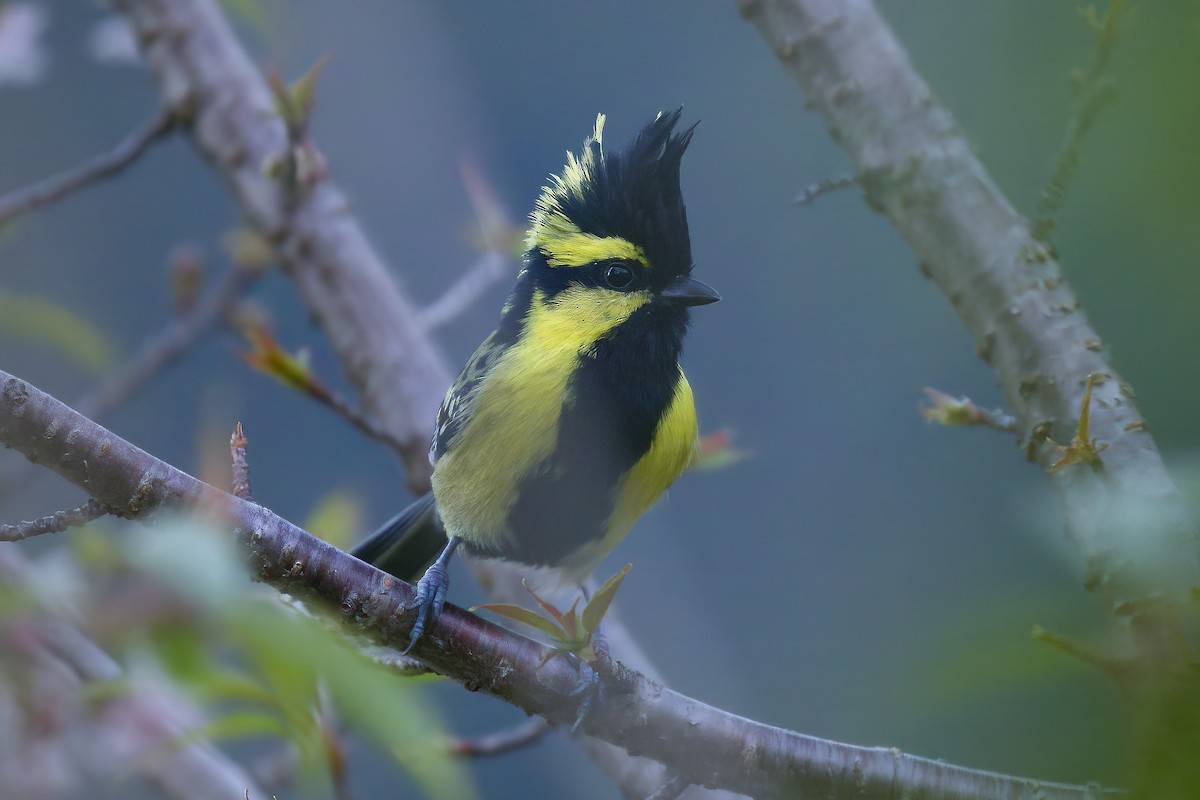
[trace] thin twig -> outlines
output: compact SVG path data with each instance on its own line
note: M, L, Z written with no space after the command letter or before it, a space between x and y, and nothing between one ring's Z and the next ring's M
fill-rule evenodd
M990 427L1007 433L1016 434L1020 431L1018 419L1000 409L989 410L982 408L965 396L957 398L927 386L923 390L929 400L929 404L919 404L920 413L927 421L946 426L969 426L980 425Z
M1117 36L1117 21L1124 5L1124 0L1112 0L1103 18L1097 19L1091 9L1084 17L1092 27L1098 39L1095 57L1087 72L1077 78L1078 98L1075 109L1068 122L1061 147L1055 159L1055 168L1043 191L1030 227L1032 235L1040 241L1048 243L1056 223L1054 217L1063 204L1070 181L1078 164L1080 147L1099 114L1115 98L1115 90L1103 74L1110 60L1112 48Z
M246 450L247 446L247 439L244 434L241 422L236 423L235 430L231 437L230 445L232 465L232 494L241 499L254 502L250 482L250 469L248 463Z
M235 303L262 274L262 270L232 265L204 301L183 318L174 320L157 333L147 338L132 357L116 369L102 382L77 400L73 406L86 416L93 418L103 417L122 405L152 377L175 363L206 334L227 318Z
M69 528L83 525L109 513L105 507L93 498L84 504L72 509L58 511L51 515L44 516L30 521L23 521L15 525L0 525L0 541L14 542L44 534L62 532Z
M530 745L538 741L552 728L546 720L540 717L534 717L517 726L475 738L453 738L448 743L448 749L456 755L467 757L475 757L499 755Z
M132 134L109 152L95 157L86 163L72 170L49 177L35 184L0 197L0 228L20 216L61 199L95 182L119 173L134 162L155 142L174 128L175 116L164 110L159 112L141 129Z
M322 383L309 388L308 394L339 415L368 437L388 445L393 448L399 448L402 443L394 437L373 418L367 415L364 411L354 408L346 398Z
M417 313L417 323L427 332L433 331L460 316L490 288L502 279L515 274L513 259L500 250L490 250L483 253L478 261L453 284L436 300Z
M177 362L207 334L228 317L238 301L261 275L263 270L248 266L233 265L204 300L182 316L169 323L159 331L145 339L135 354L108 374L103 380L74 401L73 407L88 418L102 418L121 407L151 379ZM0 491L10 493L17 490L31 473L21 464L15 462L0 469Z
M821 196L861 184L860 179L856 174L835 178L826 178L809 185L796 197L794 203L798 205L807 205L812 203Z

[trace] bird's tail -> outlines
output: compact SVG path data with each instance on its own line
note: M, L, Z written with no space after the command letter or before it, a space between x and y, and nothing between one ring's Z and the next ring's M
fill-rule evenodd
M418 578L433 561L447 544L447 537L431 491L420 498L387 522L351 551L352 555L402 580L411 582Z

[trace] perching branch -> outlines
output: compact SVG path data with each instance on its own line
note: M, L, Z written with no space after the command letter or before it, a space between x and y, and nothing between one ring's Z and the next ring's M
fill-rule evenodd
M34 185L0 197L0 228L18 217L55 202L93 183L119 173L136 161L153 144L172 130L175 124L174 114L161 110L143 128L135 132L109 152L98 156L77 168L48 178Z
M1148 619L1161 592L1179 597L1200 580L1196 528L1135 405L1132 390L1106 359L1100 341L1048 248L1031 234L1028 222L1015 211L990 178L948 110L938 102L869 0L741 0L738 11L754 24L848 154L872 207L882 212L909 243L919 263L946 294L975 339L978 355L990 364L1019 423L1029 456L1048 470L1060 457L1054 442L1071 440L1087 377L1096 373L1090 433L1103 445L1102 469L1069 468L1048 477L1065 506L1069 534L1084 558L1086 586L1101 595L1115 614Z
M898 796L963 800L983 798L1092 798L1096 789L1044 783L975 770L911 756L894 749L857 747L810 737L744 719L680 695L619 664L599 676L604 703L594 704L580 727L585 733L668 765L672 775L689 784L723 787L759 798L791 798L799 796ZM254 576L293 596L338 612L346 623L380 644L393 647L406 645L414 589L314 537L263 508L220 491L159 461L18 378L0 371L0 441L79 486L118 515L143 519L166 509L202 509L218 513L232 525ZM574 690L594 679L590 668L575 658L546 658L550 649L448 604L436 628L417 644L413 654L430 667L473 690L486 692L556 723L573 723L580 701Z

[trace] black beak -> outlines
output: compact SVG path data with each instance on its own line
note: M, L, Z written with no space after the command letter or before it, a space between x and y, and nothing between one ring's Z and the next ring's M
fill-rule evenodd
M680 277L659 292L659 297L670 302L679 303L688 306L698 306L712 303L721 299L717 291L701 281L688 277Z

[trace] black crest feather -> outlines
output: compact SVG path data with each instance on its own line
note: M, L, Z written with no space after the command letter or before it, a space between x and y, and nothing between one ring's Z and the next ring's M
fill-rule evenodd
M628 147L609 152L602 146L603 117L598 118L595 133L587 139L579 158L570 157L564 171L545 187L533 217L535 237L540 218L557 213L564 216L585 232L603 237L618 236L642 248L660 278L690 273L692 262L687 217L680 186L680 163L691 140L695 124L677 133L682 108L671 112L661 113L637 135Z

